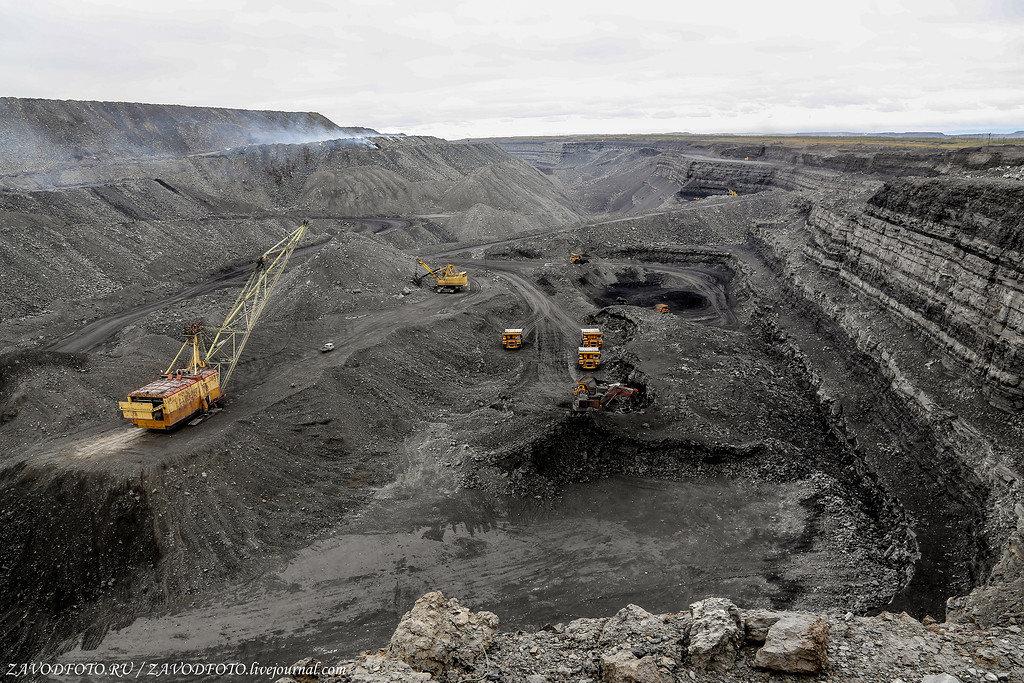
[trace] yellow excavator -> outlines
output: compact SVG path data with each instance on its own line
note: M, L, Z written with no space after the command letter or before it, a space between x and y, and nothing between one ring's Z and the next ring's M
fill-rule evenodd
M456 266L452 264L448 264L437 270L430 267L426 262L421 259L417 259L418 264L426 271L426 273L415 276L415 284L420 285L423 279L428 275L434 279L436 292L451 292L464 291L469 288L469 284L468 277L466 272L457 270Z
M192 424L210 410L223 395L251 333L291 256L308 227L305 223L264 253L211 341L204 345L202 324L198 323L189 324L185 330L187 338L160 378L129 393L126 399L118 404L125 419L138 427L159 431L168 431L187 421ZM185 361L184 366L178 365L180 359Z

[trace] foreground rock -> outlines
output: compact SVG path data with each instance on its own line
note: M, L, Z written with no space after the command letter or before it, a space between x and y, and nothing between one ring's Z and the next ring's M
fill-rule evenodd
M425 681L532 683L659 683L822 680L852 682L901 680L905 682L1024 681L1024 636L1020 627L986 628L960 623L922 623L905 614L884 613L875 617L741 609L726 599L714 598L699 601L683 612L656 615L631 604L607 619L583 619L548 626L537 632L496 632L498 618L490 612L473 612L436 591L423 596L403 618L386 649L318 669L318 676L280 679L282 683L421 683Z
M386 656L404 662L418 671L431 673L439 680L457 680L460 673L473 670L493 638L498 624L497 616L489 612L471 612L454 599L448 600L439 592L430 592L418 599L411 610L401 620L386 649Z
M730 601L718 598L710 598L691 605L692 623L688 653L694 663L705 668L728 668L734 663L742 640L742 621L738 608Z
M603 656L601 661L602 671L602 682L607 683L661 683L662 679L657 665L653 657L649 656L638 658L632 653L625 651L621 651L614 654Z
M805 614L794 614L782 617L768 629L765 642L755 656L755 665L772 670L791 673L819 673L825 668L827 661L827 651L829 630L828 625L821 617Z

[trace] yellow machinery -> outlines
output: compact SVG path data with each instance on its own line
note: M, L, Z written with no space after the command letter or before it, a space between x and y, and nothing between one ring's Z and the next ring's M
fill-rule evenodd
M578 365L581 369L588 370L595 370L600 367L601 361L601 349L594 347L584 347L582 346L578 348Z
M659 303L654 306L654 310L658 313L665 314L670 312L670 308L667 304L663 303Z
M463 291L469 288L469 283L466 271L458 271L453 264L448 264L437 270L432 269L427 263L420 259L417 259L418 264L435 280L436 291L441 292L450 292ZM415 279L418 285L426 275L420 275Z
M588 347L603 348L603 334L599 328L581 328L581 346Z
M569 263L576 264L587 263L589 259L586 253L580 252L570 252L569 257Z
M509 350L513 350L521 348L523 344L523 330L520 328L506 328L502 334L502 344L505 349Z
M739 196L737 192L735 190L730 188L728 191L728 196L733 197L735 197Z
M140 427L155 430L169 430L198 413L208 411L223 394L251 333L291 256L308 226L304 223L263 254L211 342L204 348L201 324L193 324L186 329L187 339L160 378L128 394L127 400L118 403L125 419ZM190 359L184 367L176 367L187 348Z

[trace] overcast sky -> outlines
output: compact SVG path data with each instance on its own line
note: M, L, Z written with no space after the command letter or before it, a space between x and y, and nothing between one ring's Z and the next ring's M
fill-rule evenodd
M871 131L891 130L1002 131L1024 129L1024 0L728 0L723 2L560 0L455 1L301 0L286 5L260 1L0 0L0 95L70 99L116 100L319 111L338 123L447 137L590 132L782 132L832 130Z

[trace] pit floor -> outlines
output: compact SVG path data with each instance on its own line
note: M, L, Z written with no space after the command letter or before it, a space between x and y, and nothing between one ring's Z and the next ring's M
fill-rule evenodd
M199 659L288 664L310 654L311 643L321 644L315 654L340 657L385 643L400 617L420 594L436 588L472 606L498 612L504 629L536 627L580 617L608 615L631 601L657 613L685 609L690 602L711 595L725 595L745 605L788 605L800 581L818 573L822 583L842 580L829 574L840 558L814 544L814 512L803 502L812 493L807 483L764 484L718 478L689 481L667 481L621 477L573 485L551 501L482 499L464 495L454 499L394 499L382 488L380 500L359 516L307 548L253 584L240 587L218 599L170 616L140 618L124 629L109 633L97 650L68 652L65 661L92 661L125 658L174 661Z

